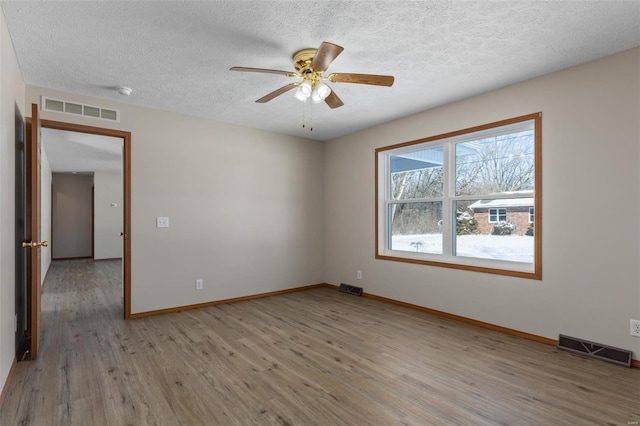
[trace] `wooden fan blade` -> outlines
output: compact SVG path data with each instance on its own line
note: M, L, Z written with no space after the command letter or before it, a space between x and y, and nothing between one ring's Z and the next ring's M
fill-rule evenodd
M275 74L284 75L288 77L294 77L299 76L298 74L293 72L287 71L268 69L255 68L245 67L231 67L230 71L252 72L261 73L268 73Z
M343 101L337 96L333 90L332 90L328 97L325 100L326 104L332 109L340 107L344 105Z
M278 89L255 101L257 103L265 103L291 90L299 85L299 83L291 83Z
M364 74L340 73L335 73L329 75L328 79L332 82L341 83L353 83L375 85L391 87L395 81L393 76L376 75Z
M344 48L335 44L327 42L323 42L320 46L313 59L310 66L314 71L319 72L324 72L329 66L344 49Z

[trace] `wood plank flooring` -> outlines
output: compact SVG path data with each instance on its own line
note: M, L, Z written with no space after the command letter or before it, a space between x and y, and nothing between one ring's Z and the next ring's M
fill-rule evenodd
M0 413L1 425L395 425L637 425L640 420L640 371L585 358L544 345L375 300L356 297L325 288L128 321L122 320L122 291L120 262L97 262L78 260L53 262L43 294L41 356L37 361L20 362Z

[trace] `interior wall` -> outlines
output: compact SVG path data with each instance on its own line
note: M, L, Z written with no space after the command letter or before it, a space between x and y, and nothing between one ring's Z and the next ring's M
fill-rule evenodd
M132 132L131 154L132 172L131 241L132 279L131 300L132 314L294 288L323 282L323 143L316 141L145 108L42 88L27 86L27 104L38 103L43 96L118 109L121 113L121 121L116 123L43 110L42 117L46 119L124 130ZM169 217L169 228L156 228L157 216ZM195 279L204 279L204 289L195 290Z
M123 240L119 233L123 231L123 221L122 194L123 182L121 173L95 172L94 177L94 186L95 190L94 201L94 259L109 259L122 258L123 246Z
M15 199L15 114L16 106L25 118L25 86L3 15L0 12L0 385L4 386L15 356L14 322L15 304Z
M51 243L51 231L52 189L52 172L44 146L41 152L41 179L40 183L41 191L41 236L40 240ZM50 243L49 246L40 248L41 254L41 284L43 284L51 262L51 257L52 247Z
M325 155L325 213L326 281L333 284L344 282L362 286L366 292L554 339L561 333L632 350L638 360L640 339L629 336L630 319L640 319L639 228L640 204L640 48L551 74L349 135L327 143ZM542 153L543 183L542 210L543 277L541 281L375 259L374 222L374 149L385 146L467 128L536 112L542 112ZM356 270L363 270L363 280L356 281Z
M52 259L59 259L92 257L92 197L93 175L79 175L64 173L53 173L52 178Z

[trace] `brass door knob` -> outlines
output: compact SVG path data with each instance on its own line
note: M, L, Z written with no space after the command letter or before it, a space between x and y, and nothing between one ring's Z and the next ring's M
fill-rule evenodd
M23 248L34 247L48 247L48 243L47 241L44 241L40 242L23 242L22 245Z

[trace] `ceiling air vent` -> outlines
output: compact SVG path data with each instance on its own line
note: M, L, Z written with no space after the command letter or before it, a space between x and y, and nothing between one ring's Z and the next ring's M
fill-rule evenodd
M82 116L104 120L118 122L120 121L120 112L117 110L82 104L45 97L42 97L41 108L44 111L50 111Z

